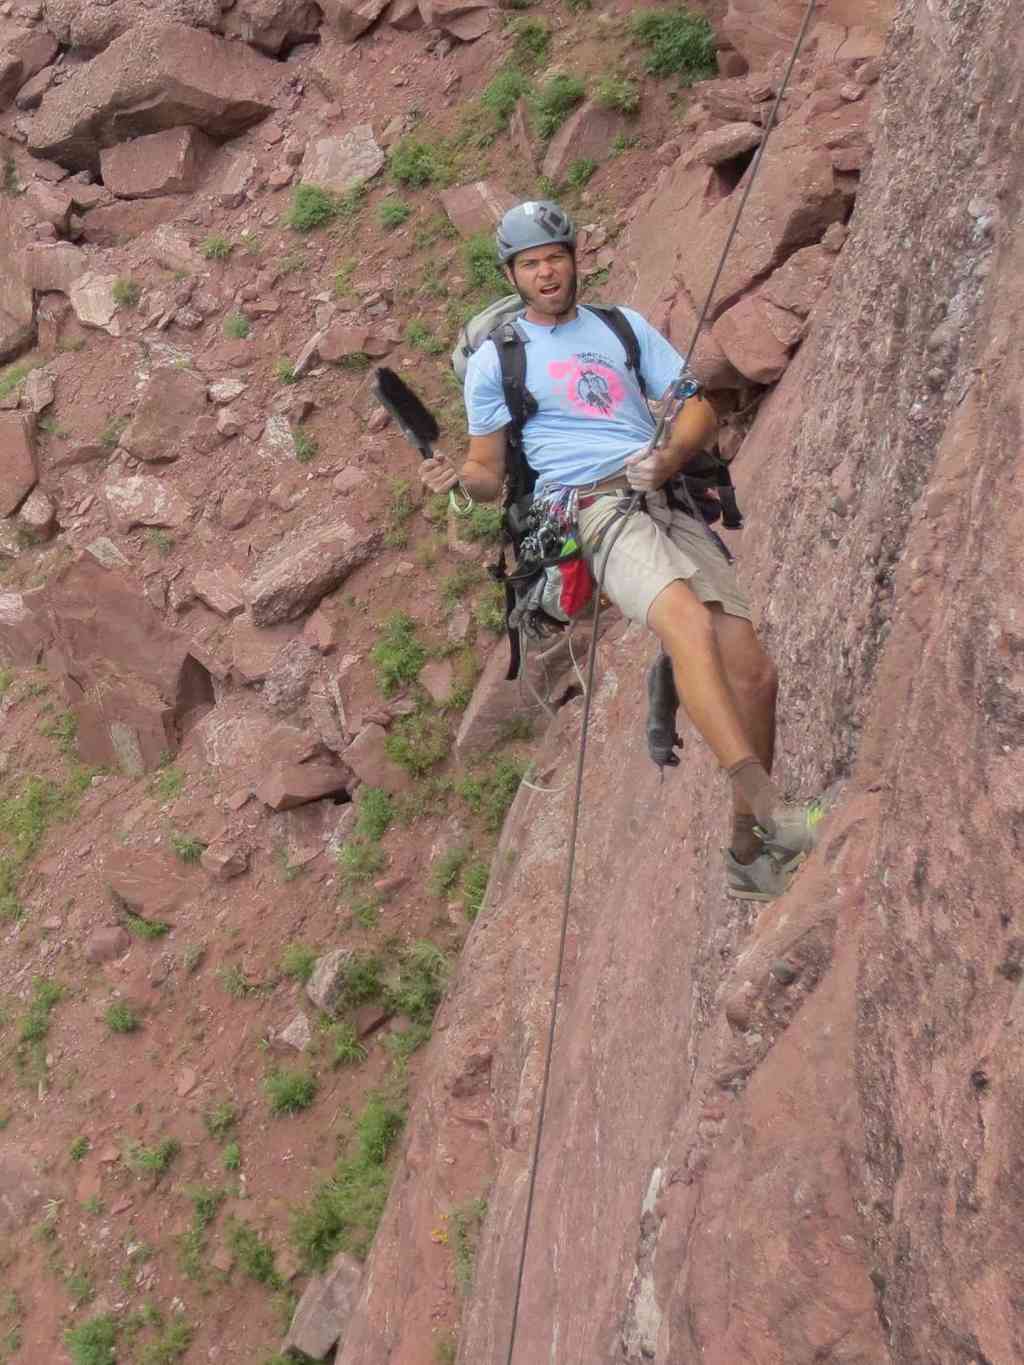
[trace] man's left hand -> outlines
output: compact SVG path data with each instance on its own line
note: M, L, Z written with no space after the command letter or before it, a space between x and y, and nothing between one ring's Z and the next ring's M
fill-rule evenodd
M678 472L678 460L668 449L663 447L652 452L644 449L626 458L624 465L626 474L630 487L639 492L651 492L658 489Z

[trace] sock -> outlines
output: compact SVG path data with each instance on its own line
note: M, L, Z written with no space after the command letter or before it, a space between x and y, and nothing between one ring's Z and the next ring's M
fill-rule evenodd
M752 863L764 850L764 845L754 831L758 822L756 815L734 812L732 833L730 843L730 851L737 862L744 866Z
M758 825L768 833L774 832L774 812L785 803L782 795L772 782L766 770L757 758L752 755L741 760L727 769L727 774L732 781L735 789L745 803L754 813Z

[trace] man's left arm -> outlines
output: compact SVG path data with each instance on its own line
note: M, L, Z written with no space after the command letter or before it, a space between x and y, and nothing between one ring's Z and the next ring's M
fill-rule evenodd
M696 396L685 403L660 447L651 453L639 452L625 461L631 486L641 491L650 491L660 487L677 474L701 451L713 443L718 425L714 409L707 399ZM684 359L667 340L638 313L628 309L629 317L640 342L642 371L650 393L662 395L684 367Z

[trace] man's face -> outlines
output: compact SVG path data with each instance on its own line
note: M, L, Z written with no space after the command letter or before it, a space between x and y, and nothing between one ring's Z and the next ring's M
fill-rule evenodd
M556 318L565 314L574 305L576 289L576 277L574 256L566 246L553 244L521 251L516 255L510 268L510 277L529 307L537 314Z

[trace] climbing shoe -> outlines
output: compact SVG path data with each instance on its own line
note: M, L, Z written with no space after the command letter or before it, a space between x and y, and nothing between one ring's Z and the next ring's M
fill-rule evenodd
M770 901L782 896L787 889L800 862L798 857L787 863L779 863L765 851L749 864L739 863L729 849L723 849L723 855L726 869L727 895L732 899L758 901Z
M767 851L777 862L785 864L810 853L817 844L820 824L836 803L837 784L818 797L805 803L786 805L776 811L771 832L758 828L757 832L764 843Z
M676 731L676 716L679 704L670 657L662 651L648 670L646 682L649 707L646 728L646 733L649 755L654 763L663 770L665 766L677 766L680 761L674 749L682 746L682 740Z

